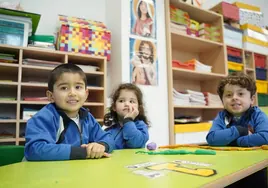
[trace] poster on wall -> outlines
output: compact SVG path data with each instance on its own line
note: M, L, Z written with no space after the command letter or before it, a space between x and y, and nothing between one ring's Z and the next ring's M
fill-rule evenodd
M156 43L151 41L138 39L134 38L130 38L130 42L129 40L130 46L130 77L131 83L132 83L140 85L148 85L157 86L158 84L158 67L157 50Z
M156 39L156 31L155 6L155 0L130 0L130 6L131 30L131 34L144 37L152 38Z

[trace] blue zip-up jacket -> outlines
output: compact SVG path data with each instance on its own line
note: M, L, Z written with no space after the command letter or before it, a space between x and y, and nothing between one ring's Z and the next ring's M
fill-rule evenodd
M123 126L121 127L118 122L105 130L110 133L111 133L114 139L115 143L115 149L124 149L141 148L145 147L145 145L149 138L148 129L148 125L143 122L145 121L139 120L135 121L135 122L130 118L125 118L123 122Z
M42 160L58 160L81 159L85 159L87 155L86 148L81 147L82 144L87 144L92 142L96 142L101 144L105 146L105 152L111 152L114 148L114 141L111 135L103 130L95 119L84 107L79 110L79 115L81 127L81 133L75 122L71 119L53 103L51 103L42 108L40 111L27 121L26 132L25 156L27 160L37 161ZM57 134L60 127L61 122L63 122L64 128L58 139Z
M233 145L243 147L261 146L262 145L268 144L268 118L266 114L262 112L259 108L255 106L256 107L252 107L244 113L240 119L236 122L231 114L225 110L220 112L215 119L211 128L206 138L209 145L216 146L220 146ZM253 130L253 134L248 135L249 128Z

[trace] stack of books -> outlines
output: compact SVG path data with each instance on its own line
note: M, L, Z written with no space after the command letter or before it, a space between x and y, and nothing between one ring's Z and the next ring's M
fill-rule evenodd
M175 105L186 106L190 106L190 94L184 94L186 93L177 92L173 87L173 104Z

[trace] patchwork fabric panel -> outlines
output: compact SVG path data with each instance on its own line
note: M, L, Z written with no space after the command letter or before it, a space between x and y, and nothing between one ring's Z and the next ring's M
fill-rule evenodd
M61 51L75 52L80 53L107 57L107 60L110 60L111 50L111 33L102 22L98 22L75 17L59 16L60 24L60 28L58 38L58 49Z

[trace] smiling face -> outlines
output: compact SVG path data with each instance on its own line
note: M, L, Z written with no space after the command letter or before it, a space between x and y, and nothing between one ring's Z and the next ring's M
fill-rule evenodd
M142 14L147 14L147 12L148 12L146 3L143 1L142 0L139 6L140 10Z
M224 90L223 97L222 97L224 108L229 112L235 116L241 116L245 111L249 109L252 104L253 106L254 98L254 94L251 98L251 94L248 90L237 85L233 85L227 84L226 86L225 84Z
M47 91L47 95L50 101L53 102L66 113L68 117L73 118L77 116L79 110L83 105L86 100L88 95L88 91L86 88L85 83L79 73L63 73L58 79L55 83L53 87L53 91Z
M122 120L125 116L129 112L131 108L135 108L138 109L138 100L136 95L134 91L125 89L122 89L120 92L120 94L117 100L116 99L115 108L113 110L117 113L119 121L120 120Z

